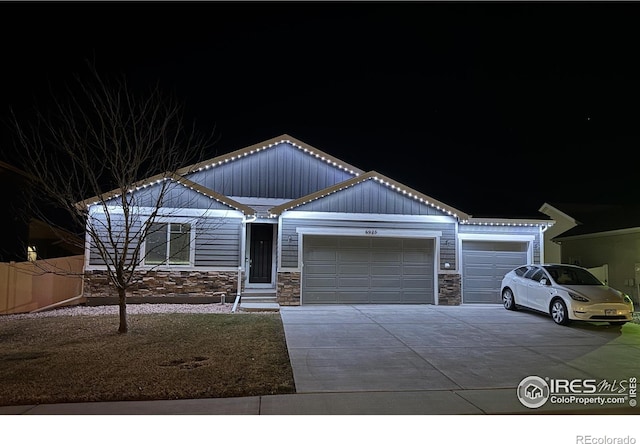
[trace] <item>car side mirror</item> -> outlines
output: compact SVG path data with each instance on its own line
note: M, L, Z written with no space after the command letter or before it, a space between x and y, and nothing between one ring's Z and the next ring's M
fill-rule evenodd
M542 285L549 285L549 283L547 279L545 278L543 278L539 280L541 286Z

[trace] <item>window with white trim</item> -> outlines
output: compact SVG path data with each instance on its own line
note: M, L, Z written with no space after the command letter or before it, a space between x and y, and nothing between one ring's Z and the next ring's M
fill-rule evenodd
M145 246L145 265L191 265L191 232L192 228L190 223L161 222L151 223L146 239Z

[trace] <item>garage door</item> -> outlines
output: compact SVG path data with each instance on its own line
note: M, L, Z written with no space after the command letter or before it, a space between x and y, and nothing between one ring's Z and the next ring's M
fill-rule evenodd
M309 235L304 237L302 299L302 304L401 304L434 303L434 241L430 239L413 239L334 236L313 236Z
M463 287L463 303L501 303L500 286L505 273L514 268L527 263L527 250L528 246L526 242L499 242L477 241L462 241Z

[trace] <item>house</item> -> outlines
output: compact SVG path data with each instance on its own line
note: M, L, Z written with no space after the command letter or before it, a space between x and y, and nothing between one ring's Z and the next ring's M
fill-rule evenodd
M12 261L19 262L27 260L27 249L29 234L29 224L30 214L24 203L28 189L28 179L26 173L10 164L0 161L0 185L3 191L3 206L5 210L0 220L0 225L3 235L0 239L0 262L8 262Z
M507 270L529 262L539 262L543 254L544 231L554 223L549 219L532 220L477 218L374 171L364 171L288 135L283 135L182 169L170 178L172 189L164 200L153 236L147 237L135 284L129 294L138 300L195 301L223 292L231 297L259 295L281 305L344 304L457 304L500 303L500 281ZM84 293L89 302L103 303L115 295L107 280L104 263L87 236ZM157 177L143 181L133 191L141 209L157 195ZM96 199L89 206L90 217L101 220L105 217Z
M533 400L544 397L543 389L535 385L531 384L526 388L525 392L529 399Z
M80 255L84 254L83 239L75 233L65 228L45 222L36 218L31 218L29 225L29 233L28 254L33 257L28 260L37 259L49 259L63 257Z
M546 242L553 242L562 248L559 262L579 265L589 269L607 284L629 295L637 306L640 302L640 206L636 204L615 205L611 204L553 204L545 203L542 207L549 216L557 220L571 221L563 224L564 229L556 233L550 230Z
M578 223L574 218L550 204L545 202L539 209L540 212L548 216L556 223L545 232L544 249L544 255L543 262L550 263L562 263L561 252L561 245L555 241L554 238L576 226Z
M38 259L49 259L58 257L79 255L84 254L83 239L69 229L71 225L62 217L42 202L42 197L38 196L32 189L28 173L8 163L0 161L0 185L3 190L5 212L0 219L0 225L4 234L0 239L0 262L20 262Z

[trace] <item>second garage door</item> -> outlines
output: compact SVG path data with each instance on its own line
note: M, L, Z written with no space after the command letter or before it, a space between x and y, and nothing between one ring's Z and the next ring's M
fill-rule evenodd
M434 303L434 239L333 236L321 236L309 235L304 237L302 299L302 304L399 304Z
M514 268L527 263L527 254L528 244L524 242L518 242L462 241L463 280L463 303L501 303L500 286L504 274Z

